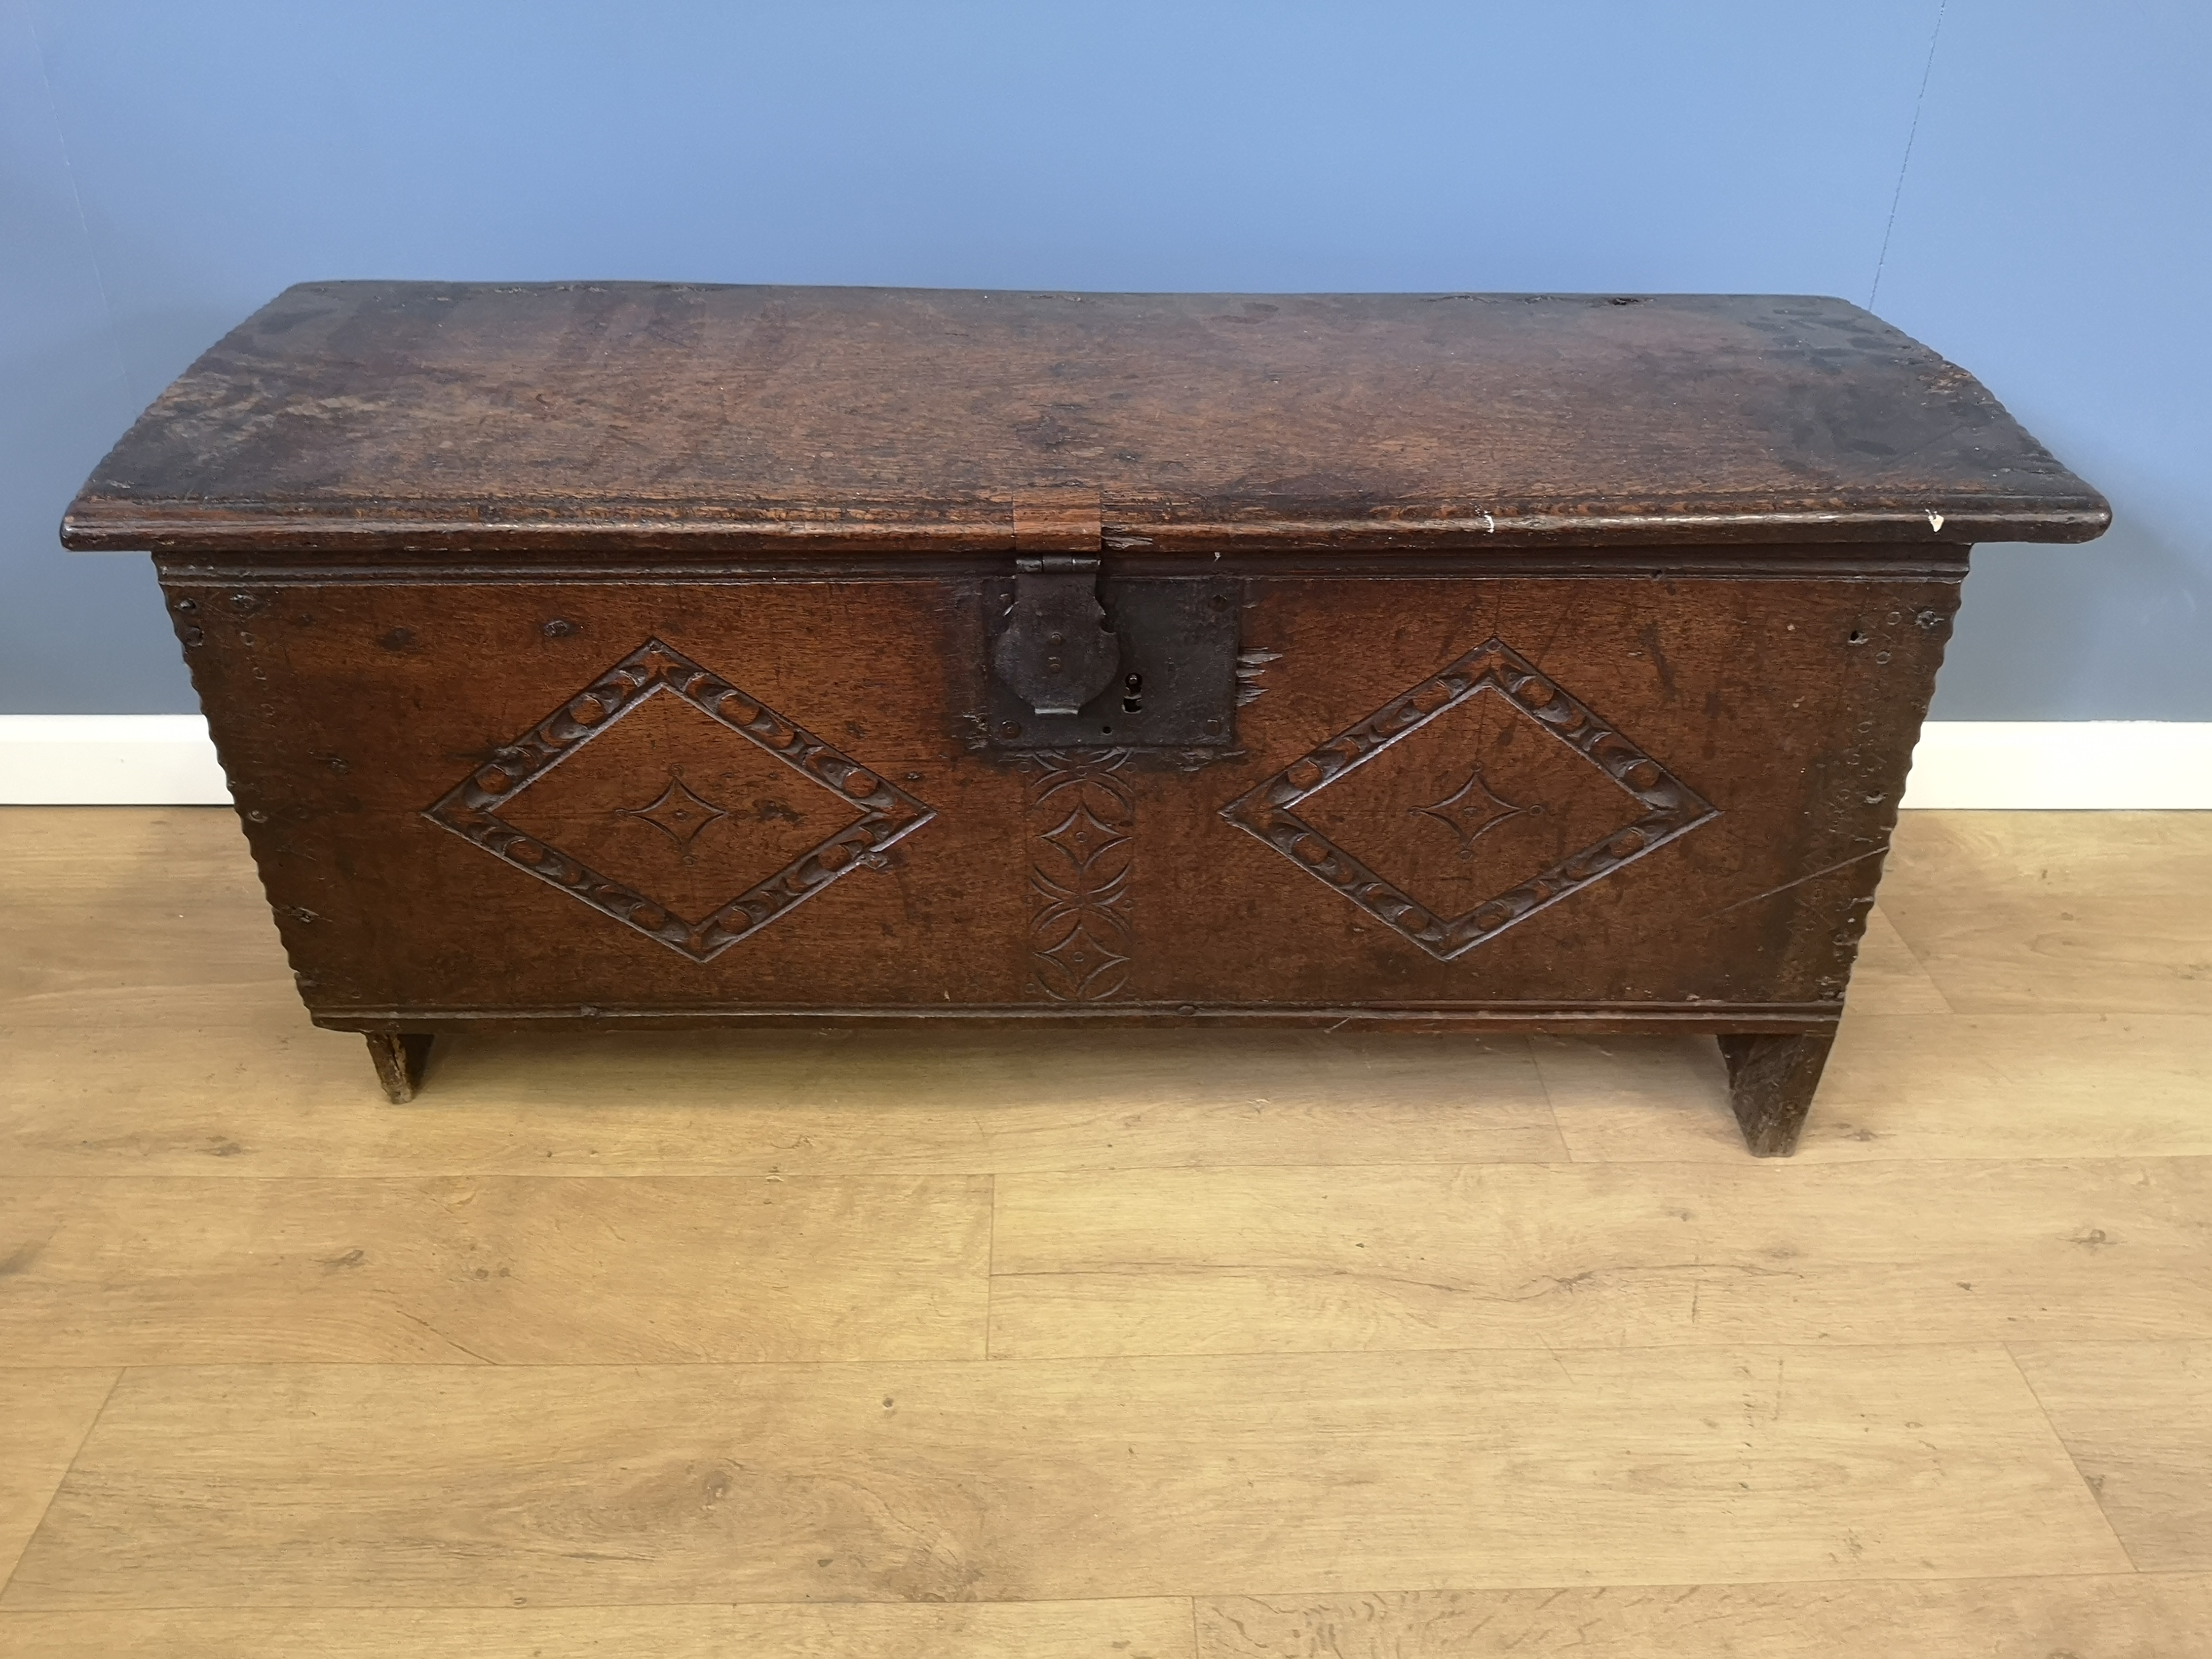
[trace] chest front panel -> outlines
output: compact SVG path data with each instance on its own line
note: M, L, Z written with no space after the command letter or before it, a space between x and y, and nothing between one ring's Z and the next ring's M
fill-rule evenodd
M467 1015L708 1018L753 1011L1187 1012L1193 1010L1832 1011L1840 998L1957 595L1949 577L1197 576L1233 605L1237 666L1228 744L1171 751L1117 747L1110 712L1085 746L1024 750L1008 740L990 660L1004 582L987 575L794 579L218 581L169 573L170 603L308 1004L330 1022Z

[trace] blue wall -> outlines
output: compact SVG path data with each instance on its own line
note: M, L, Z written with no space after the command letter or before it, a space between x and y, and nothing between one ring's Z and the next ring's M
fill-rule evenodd
M1777 290L1834 293L1863 302L1976 371L2041 438L2114 498L2116 529L2089 548L1982 552L1936 712L1951 719L2212 718L2212 538L2191 495L2212 447L2212 325L2197 292L2212 268L2212 126L2201 113L2212 6L1988 0L1859 0L1852 5L1607 3L951 5L666 3L0 0L0 711L155 712L193 706L143 558L62 555L53 526L75 486L144 403L214 338L288 283L327 276L679 279L1113 289Z

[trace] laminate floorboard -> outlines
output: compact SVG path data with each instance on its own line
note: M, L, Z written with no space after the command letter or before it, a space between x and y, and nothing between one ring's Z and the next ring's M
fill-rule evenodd
M1878 902L1870 912L1851 975L1849 995L1850 1007L1857 1013L1942 1015L1954 1012Z
M1664 1586L1385 1594L1330 1598L1242 1598L1202 1601L1198 1606L1199 1659L1835 1659L1836 1656L1926 1656L1928 1659L2178 1659L2201 1652L2212 1624L2212 1577L2130 1575L1871 1583Z
M2002 1347L1642 1350L1231 1358L660 1367L264 1366L131 1370L118 1385L0 1597L0 1608L743 1601L1042 1600L1404 1588L2126 1571L2130 1563Z
M1766 1163L1142 1171L999 1178L994 1251L992 1352L998 1356L1548 1347L1992 1342L2017 1339L2212 1339L2212 1158L2076 1163L1865 1164L1787 1169Z
M2212 1340L2185 1343L2016 1344L2013 1352L2045 1408L2136 1565L2145 1571L2212 1571ZM2212 1650L2212 1620L2204 1626L2209 1650ZM2212 1230L2212 1215L2199 1223Z
M529 1364L981 1357L985 1345L990 1177L750 1177L205 1180L129 1178L0 1182L0 1256L19 1251L22 1267L0 1279L0 1364L303 1362Z
M1954 1011L1961 1014L2076 1012L2212 1014L2212 812L1915 812L1903 815L1881 883L1881 906Z
M119 1376L112 1369L54 1369L0 1373L0 1579L14 1566L22 1548L39 1525L66 1470Z
M29 1613L0 1612L0 1656L7 1659L753 1659L766 1654L783 1659L1194 1659L1194 1621L1188 1601L1174 1599L1060 1603L845 1603L537 1608L187 1609Z
M1519 1038L1260 1032L925 1033L704 1032L455 1040L434 1050L428 1089L407 1107L391 1107L378 1091L359 1036L313 1030L296 1006L237 1024L133 1025L97 1008L76 1028L13 1028L0 1007L0 1156L12 1175L259 1176L506 1175L938 1175L1225 1164L1531 1162L1566 1156L1527 1042Z
M10 1027L28 1030L55 1017L70 1030L94 1008L152 1029L227 1012L242 1000L289 999L297 1009L291 976L236 817L228 808L5 807L0 814L0 937L36 941L36 948L0 955L0 1009Z

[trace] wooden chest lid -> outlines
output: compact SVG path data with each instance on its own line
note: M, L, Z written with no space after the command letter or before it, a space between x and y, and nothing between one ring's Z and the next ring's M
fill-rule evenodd
M1237 547L1482 552L1514 546L2088 539L2108 524L2106 502L2029 436L1974 378L1847 301L1806 296L1415 295L1109 295L606 283L520 285L344 281L293 287L222 340L161 397L101 464L65 517L63 540L74 549L314 552L823 553L988 550L1013 547L1017 500L1096 499L1106 546L1196 553Z

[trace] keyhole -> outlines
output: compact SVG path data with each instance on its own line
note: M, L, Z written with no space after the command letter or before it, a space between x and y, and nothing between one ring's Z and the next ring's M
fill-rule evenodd
M1142 675L1136 673L1130 673L1125 677L1124 691L1121 706L1125 713L1140 713L1142 707Z

